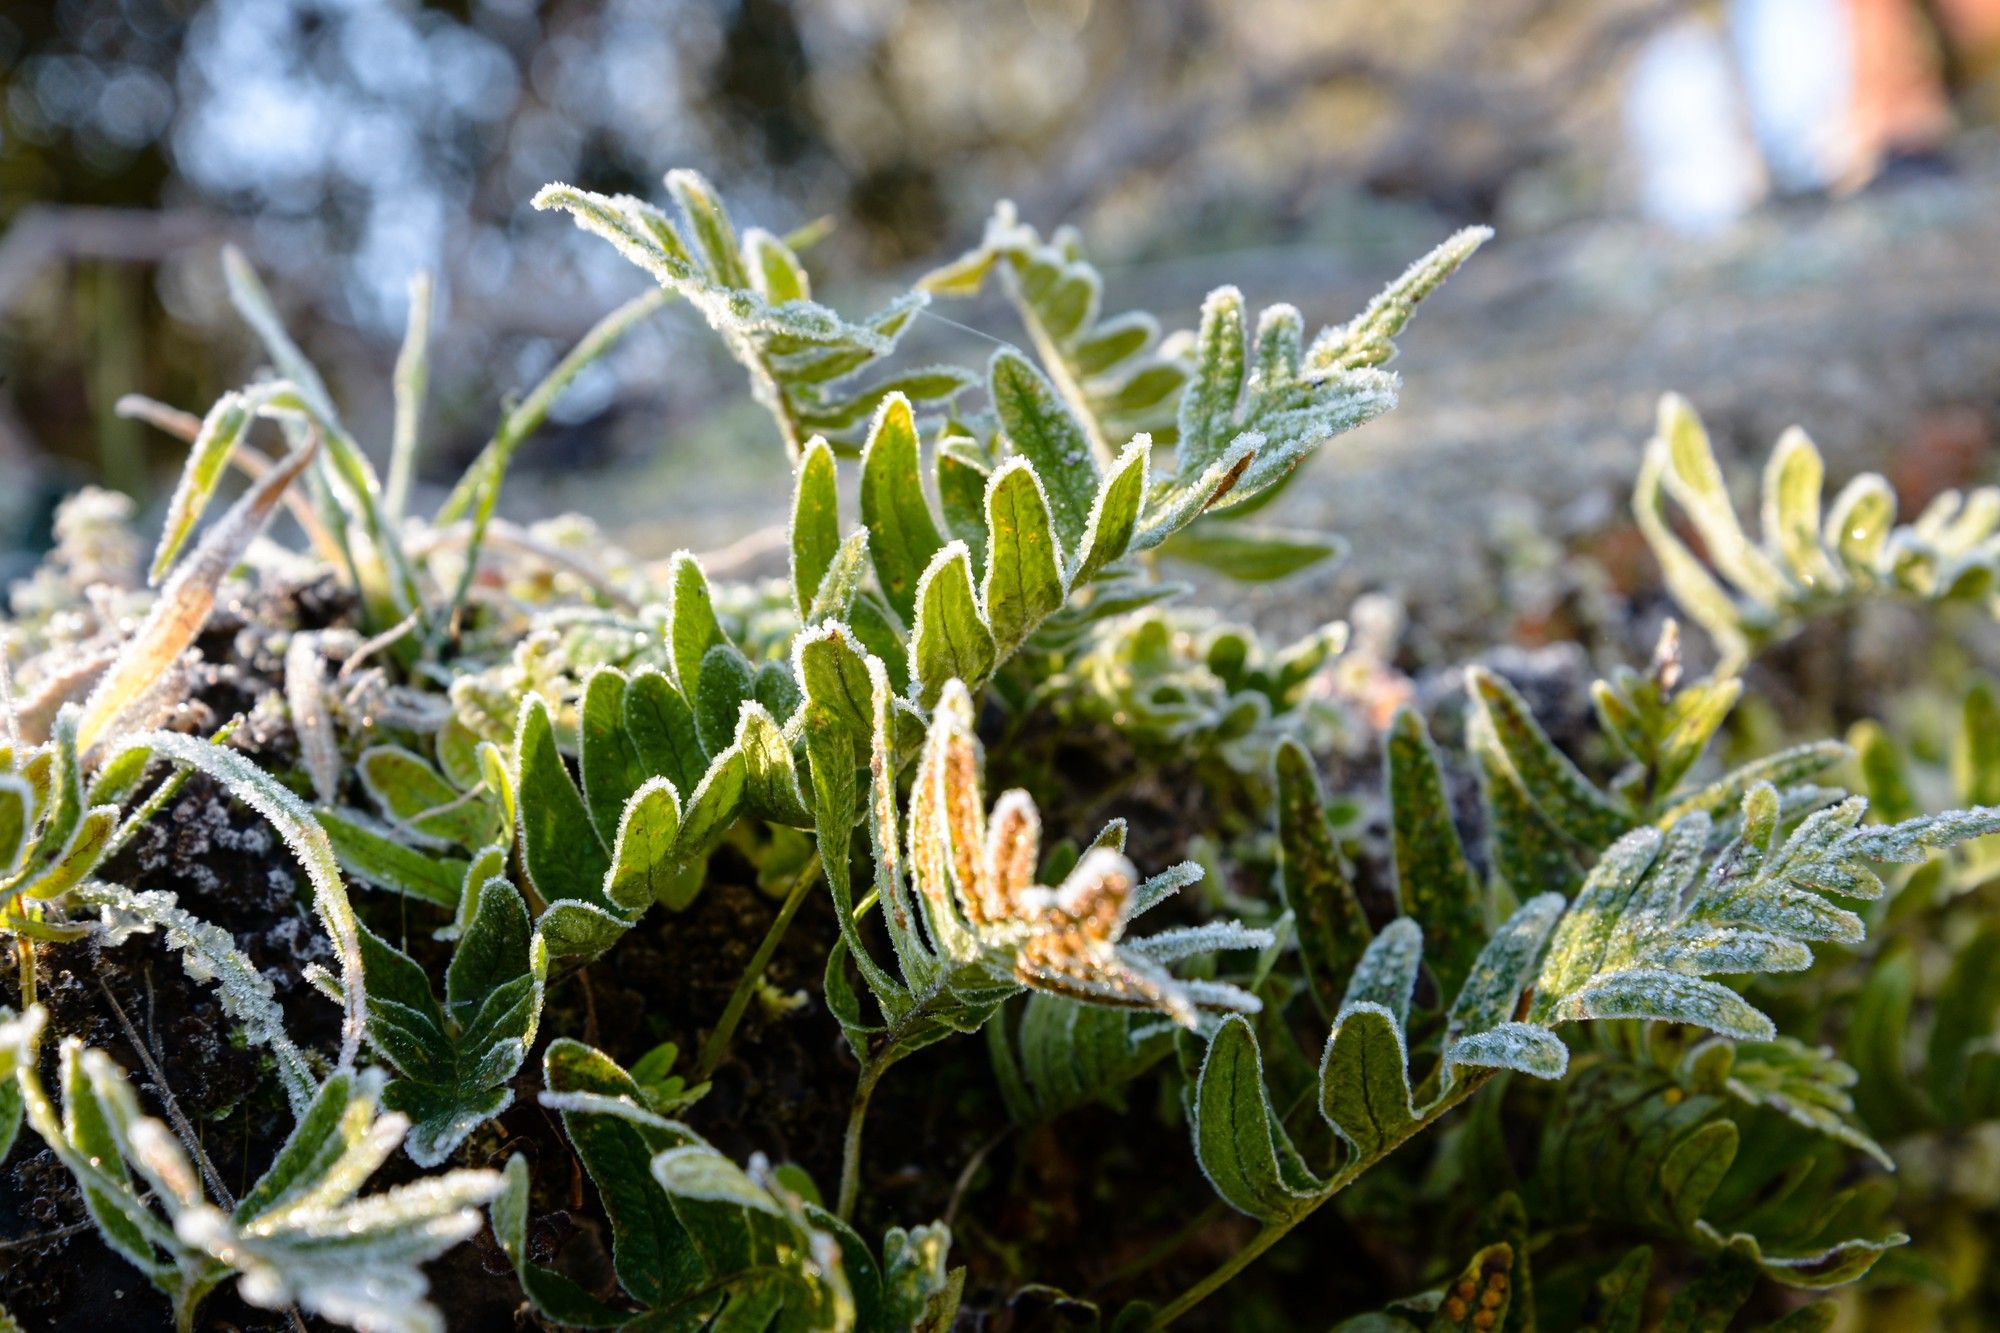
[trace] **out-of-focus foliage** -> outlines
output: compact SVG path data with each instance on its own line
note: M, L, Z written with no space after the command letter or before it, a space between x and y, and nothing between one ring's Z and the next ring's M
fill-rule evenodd
M1995 573L2000 573L2000 486L1942 492L1911 522L1898 525L1896 497L1888 481L1872 472L1847 482L1822 513L1823 460L1806 433L1793 427L1776 444L1762 473L1761 538L1754 540L1744 531L1704 428L1687 402L1671 394L1660 402L1658 429L1647 451L1632 507L1677 602L1714 637L1729 662L1739 664L1756 649L1796 631L1807 620L1873 596L1900 596L1936 602L1966 602L1996 611ZM1664 501L1670 497L1701 542L1700 558L1677 535Z

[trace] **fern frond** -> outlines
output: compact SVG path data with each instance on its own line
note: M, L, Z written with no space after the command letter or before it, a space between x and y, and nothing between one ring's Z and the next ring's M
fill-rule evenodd
M970 377L953 368L939 367L856 385L853 379L888 356L927 297L920 291L909 293L863 321L851 322L810 298L810 284L795 252L781 239L758 231L739 236L712 188L697 173L678 169L667 176L667 186L680 211L678 222L657 207L631 197L595 194L559 183L544 187L533 199L534 207L570 212L578 226L609 241L624 256L699 311L749 373L754 395L776 420L792 458L799 459L814 434L846 441L892 392L928 404L944 405L970 384Z
M1795 427L1778 441L1763 472L1761 537L1753 540L1739 520L1705 430L1687 401L1670 394L1660 404L1658 426L1647 450L1632 502L1634 514L1658 559L1670 590L1686 612L1706 629L1723 651L1726 669L1734 670L1759 648L1791 634L1810 618L1870 596L1898 596L1931 602L1970 601L1996 614L1995 581L2000 572L2000 488L1944 492L1911 523L1897 525L1895 495L1883 477L1869 473L1852 480L1822 513L1823 460L1809 438ZM1664 502L1671 498L1699 535L1705 558L1696 556L1674 531Z

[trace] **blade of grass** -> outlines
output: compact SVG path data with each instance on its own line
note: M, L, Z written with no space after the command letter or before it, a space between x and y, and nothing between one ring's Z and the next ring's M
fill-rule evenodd
M541 425L557 398L584 369L610 351L625 335L672 299L672 293L657 288L625 303L596 324L522 400L505 413L491 440L469 467L433 519L441 526L471 515L472 531L467 544L464 568L443 623L448 633L455 631L497 503L499 491L511 459L521 443Z
M415 464L422 413L428 386L428 357L434 285L430 272L421 270L410 281L408 321L394 372L394 427L383 509L391 522L399 522L404 517Z

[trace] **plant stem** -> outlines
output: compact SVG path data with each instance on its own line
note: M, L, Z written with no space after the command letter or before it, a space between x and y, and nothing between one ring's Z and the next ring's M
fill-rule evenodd
M1394 1141L1384 1145L1367 1158L1354 1161L1336 1171L1317 1195L1311 1197L1289 1218L1267 1222L1245 1246L1155 1314L1146 1333L1157 1333L1184 1315L1242 1271L1320 1207L1396 1149L1471 1096L1497 1073L1493 1068L1464 1069L1462 1081L1432 1099L1429 1091L1434 1085L1429 1079L1416 1101L1425 1108Z
M738 982L716 1026L703 1046L694 1077L697 1083L709 1078L722 1059L752 995L770 960L802 904L808 890L817 878L822 864L816 851L795 878L785 900Z
M15 946L19 968L19 986L23 1013L37 1003L36 964L33 940L25 934L16 934Z
M1119 1266L1092 1284L1087 1294L1095 1295L1145 1272L1172 1255L1203 1231L1213 1226L1230 1212L1227 1205L1217 1198L1199 1212L1191 1220L1135 1258Z
M861 1148L866 1114L875 1086L887 1068L886 1064L872 1060L862 1065L845 1132L842 1169L836 1213L843 1222L851 1219L858 1195Z
M1191 1310L1208 1296L1232 1279L1285 1235L1301 1220L1311 1213L1309 1209L1286 1221L1266 1223L1247 1244L1200 1281L1183 1292L1170 1303L1157 1312L1148 1327L1149 1332L1163 1329Z

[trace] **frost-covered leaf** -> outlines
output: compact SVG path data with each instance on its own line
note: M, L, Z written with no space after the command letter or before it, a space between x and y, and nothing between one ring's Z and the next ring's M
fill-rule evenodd
M1021 354L1009 350L996 353L989 366L989 389L1006 438L1014 453L1028 461L1046 492L1053 515L1056 532L1065 549L1080 549L1099 488L1099 469L1088 434L1045 377Z
M612 1228L614 1268L625 1294L646 1309L636 1317L645 1327L799 1328L830 1331L913 1326L947 1287L942 1261L950 1235L940 1227L888 1233L879 1261L846 1225L788 1186L785 1169L774 1171L758 1156L741 1168L683 1125L651 1111L639 1083L602 1053L567 1039L553 1042L545 1058L545 1105L560 1112L573 1146L596 1186ZM525 1257L528 1181L525 1158L514 1159L494 1211L495 1228L530 1297L544 1314L564 1324L596 1328L630 1320Z
M1321 1061L1318 1093L1320 1113L1350 1147L1353 1161L1366 1161L1381 1155L1420 1127L1410 1085L1405 1033L1395 1013L1378 1003L1363 1000L1345 1008L1336 1020Z
M368 1044L400 1075L383 1092L383 1106L411 1118L407 1149L419 1166L432 1167L444 1162L476 1127L504 1111L514 1101L510 1083L532 1044L540 1016L548 953L547 943L533 932L528 911L518 891L504 879L494 878L471 888L472 904L445 975L443 1004L439 1003L421 966L365 928L363 938L370 980Z
M269 1310L295 1305L338 1324L397 1333L441 1333L445 1321L428 1301L421 1266L479 1229L479 1209L500 1189L498 1173L460 1170L358 1198L365 1181L400 1143L407 1122L399 1115L378 1116L381 1076L337 1070L321 1085L267 1171L230 1213L204 1197L202 1179L170 1129L143 1113L122 1072L104 1055L69 1039L62 1050L62 1117L42 1089L31 1059L14 1070L29 1122L80 1184L92 1217L111 1246L174 1300L178 1324L189 1327L201 1298L232 1275L245 1302Z
M609 853L598 836L587 809L558 752L547 704L536 694L523 701L517 728L513 763L521 821L522 862L532 887L544 902L573 901L601 908L612 906L602 890L611 866Z
M1018 1123L1035 1124L1100 1098L1122 1108L1121 1088L1168 1053L1172 1028L1142 1014L1079 1003L1062 996L1034 993L1019 1005L1012 1005L987 1025L988 1047L1009 1111ZM1004 1016L1018 1013L1018 1024Z
M1679 1072L1683 1081L1704 1091L1723 1091L1749 1105L1768 1107L1798 1124L1868 1154L1886 1170L1896 1169L1890 1155L1858 1124L1850 1090L1857 1080L1856 1072L1825 1047L1812 1047L1794 1038L1782 1037L1770 1042L1731 1042L1714 1038L1691 1049L1682 1060Z
M78 895L78 905L99 911L106 936L121 941L131 934L158 930L167 946L180 954L183 967L194 980L215 983L222 1009L241 1026L245 1039L272 1051L282 1085L295 1114L302 1112L318 1091L318 1081L307 1058L288 1035L271 980L250 963L229 932L182 909L172 894L155 891L137 891L118 885L91 882Z
M1570 838L1591 847L1602 846L1630 826L1630 818L1562 753L1541 729L1517 691L1499 676L1477 668L1468 673L1468 685L1481 722L1497 745L1509 775L1537 810L1552 824Z
M243 394L231 392L219 399L204 418L170 502L148 578L156 586L186 544L224 474L231 453L254 418L254 404Z
M790 574L795 608L803 621L810 621L812 608L840 548L837 477L833 453L822 438L809 441L798 465L789 530Z
M207 532L159 592L152 609L121 650L86 701L77 734L78 751L88 754L98 742L113 739L121 722L150 696L156 685L200 632L213 606L220 584L273 514L283 493L311 462L317 447L310 442L296 449L245 493Z
M383 814L416 842L433 846L441 844L472 848L492 840L500 818L492 803L475 794L462 793L420 755L397 745L378 745L361 752L355 765L364 787Z
M1267 1223L1293 1219L1311 1204L1324 1183L1310 1173L1278 1121L1266 1092L1261 1054L1249 1023L1238 1016L1225 1019L1208 1045L1192 1095L1191 1112L1196 1157L1216 1192L1235 1209Z
M1634 1017L1680 1021L1752 1041L1773 1037L1771 1021L1733 990L1705 978L1711 974L1802 970L1811 962L1810 942L1860 940L1861 918L1820 896L1875 897L1882 891L1868 861L1922 857L1929 848L2000 828L2000 812L1985 809L1889 826L1859 826L1865 801L1851 800L1805 817L1788 837L1778 840L1779 798L1770 785L1758 785L1744 798L1740 833L1711 859L1707 857L1710 824L1702 813L1686 817L1664 834L1650 827L1629 832L1606 852L1554 934L1537 986L1532 1019L1553 1022L1582 1018Z
M449 908L456 906L469 862L411 846L357 811L322 808L314 816L327 836L342 869L360 882Z
M980 605L1000 656L1010 655L1042 621L1062 606L1067 592L1062 576L1063 555L1052 529L1048 499L1034 470L1024 462L1012 461L993 472L985 495L988 541L985 575L980 588Z
M104 762L113 763L119 753L138 749L203 772L269 821L304 867L311 885L314 912L331 941L339 969L345 1011L338 1066L351 1069L364 1031L365 995L359 921L354 914L331 842L310 811L289 791L240 752L226 746L206 743L182 734L155 731L124 737Z
M1991 607L2000 573L2000 488L1944 492L1912 523L1897 525L1895 494L1883 477L1868 473L1849 482L1821 516L1822 459L1812 442L1795 426L1778 441L1763 472L1762 534L1754 539L1740 523L1706 432L1688 402L1672 394L1664 396L1631 505L1676 600L1717 641L1731 670L1761 647L1796 632L1806 621L1864 598L1885 595L1937 602L1960 599ZM1676 505L1700 538L1702 554L1696 556L1674 531L1666 502Z
M913 619L923 573L944 543L921 482L920 447L910 403L899 395L888 400L877 414L862 455L860 502L861 520L868 533L868 549L882 594L906 625Z
M1443 995L1456 995L1486 939L1485 890L1465 859L1438 764L1421 718L1411 710L1402 710L1392 722L1384 742L1397 888L1402 911L1422 925L1428 945L1428 963Z
M795 459L813 434L851 441L854 428L893 392L929 404L946 404L973 381L971 376L948 366L856 384L856 378L888 356L927 297L920 291L908 293L865 320L853 323L810 299L804 266L788 243L768 233L738 234L713 190L698 174L684 170L668 173L667 186L681 212L678 221L657 207L632 197L595 194L558 183L544 187L534 198L535 208L567 211L579 226L607 240L624 256L701 313L750 376L753 394L771 413Z
M993 635L980 613L968 551L962 542L953 542L936 553L917 587L915 621L910 640L910 677L919 702L928 708L936 703L948 680L983 681L989 676L999 656Z
M1339 1011L1348 973L1359 960L1372 935L1332 836L1316 774L1304 749L1288 741L1279 747L1276 761L1277 807L1281 875L1286 904L1293 914L1306 976L1323 1014L1330 1017Z

